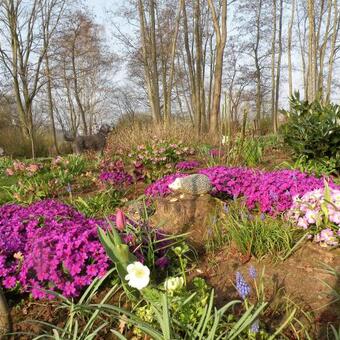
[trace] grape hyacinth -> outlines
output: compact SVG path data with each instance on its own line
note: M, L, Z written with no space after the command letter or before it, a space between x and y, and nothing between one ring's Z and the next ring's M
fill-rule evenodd
M236 272L236 288L239 294L242 299L246 299L250 294L251 290L249 285L248 284L245 280L243 276L240 272Z
M249 274L249 275L252 279L256 279L257 275L257 272L254 266L250 266L248 270Z
M260 319L256 319L252 325L251 324L250 331L253 333L258 333L260 329L259 320Z

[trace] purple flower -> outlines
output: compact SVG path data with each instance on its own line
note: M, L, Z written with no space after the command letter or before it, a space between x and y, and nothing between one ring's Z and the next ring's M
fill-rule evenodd
M169 259L165 256L164 256L162 257L161 257L155 261L155 265L161 269L163 270L168 267L168 266L170 263Z
M248 270L249 274L252 279L256 279L257 276L257 272L254 266L251 265Z
M259 320L260 319L256 319L253 323L250 328L250 331L254 333L258 333L260 329Z
M127 186L132 184L133 182L133 177L129 174L123 170L113 170L115 171L107 172L102 172L99 177L100 180L105 183L106 182L112 185L116 186L120 186L122 185Z
M244 168L235 168L220 166L207 168L202 169L198 172L208 176L214 188L214 194L219 195L226 195L235 199L242 196L244 196L248 210L256 209L263 213L267 213L274 215L284 212L291 208L295 196L301 196L312 190L325 187L323 179L310 176L295 170L280 170L268 172ZM165 196L171 193L167 186L177 178L185 176L185 174L175 174L166 176L150 185L144 193L148 196ZM340 187L330 182L330 187L340 190Z
M247 295L248 297L251 291L250 287L246 281L245 280L243 276L240 272L236 272L236 288L239 294L242 299L246 299Z
M199 167L200 163L197 161L183 161L176 164L176 169L182 171L191 170L195 168Z

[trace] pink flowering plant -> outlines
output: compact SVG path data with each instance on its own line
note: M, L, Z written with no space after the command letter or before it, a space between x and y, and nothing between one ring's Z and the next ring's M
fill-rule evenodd
M30 292L35 299L54 298L46 290L60 293L67 297L76 297L97 277L102 277L109 268L110 262L99 240L97 232L98 226L105 232L108 228L108 220L117 231L124 244L138 261L147 265L151 268L165 269L169 263L167 255L169 243L165 237L154 229L149 228L146 221L137 223L124 217L123 213L118 210L117 216L112 216L107 220L96 218L89 218L72 207L56 200L42 200L27 206L15 204L7 204L0 206L0 285L6 289L17 290L21 292Z
M303 195L309 191L325 187L323 179L308 175L295 170L280 170L269 172L245 168L217 166L202 169L198 172L208 176L213 186L213 194L224 199L235 199L239 197L243 197L246 203L247 208L251 210L257 210L264 213L268 213L274 216L287 211L293 205L293 198L297 195ZM162 178L148 186L145 192L147 196L151 197L156 196L165 196L171 193L169 186L176 178L186 176L186 174L175 173ZM340 190L340 186L330 182L330 187Z
M28 163L17 160L14 160L11 166L6 169L5 172L7 176L14 176L14 175L22 177L31 177L35 175L43 168L42 164L36 163Z
M314 241L318 243L323 247L334 247L339 245L340 235L340 189L330 188L326 183L324 188L316 189L312 191L308 192L301 196L295 196L293 199L293 204L287 214L287 218L299 227L309 231L314 237Z

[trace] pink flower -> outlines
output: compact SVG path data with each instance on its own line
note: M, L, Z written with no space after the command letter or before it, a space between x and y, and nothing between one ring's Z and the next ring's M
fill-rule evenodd
M26 168L29 172L33 173L37 172L39 170L39 166L36 164L31 164Z
M9 176L13 176L14 174L14 172L12 168L7 168L6 171L6 175Z
M125 215L121 209L118 209L116 215L116 226L119 231L123 231L125 229L126 221Z

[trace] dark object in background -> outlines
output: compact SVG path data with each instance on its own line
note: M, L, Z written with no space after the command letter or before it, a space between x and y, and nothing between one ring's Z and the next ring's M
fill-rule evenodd
M111 130L110 126L104 123L100 128L97 134L86 136L78 136L74 138L64 134L64 139L67 141L72 142L72 146L73 152L79 154L90 150L95 151L99 151L103 152L106 144L106 139L108 134Z

